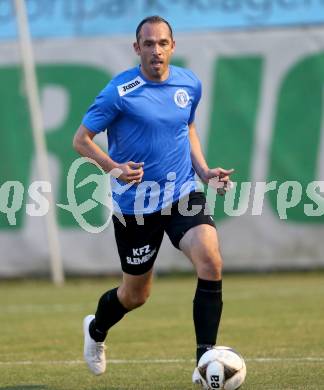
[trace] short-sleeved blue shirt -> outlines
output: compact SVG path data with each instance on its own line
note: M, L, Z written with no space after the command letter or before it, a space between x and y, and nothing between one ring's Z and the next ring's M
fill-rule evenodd
M167 206L190 192L195 188L194 179L194 171L190 155L189 126L194 120L195 112L201 96L201 83L193 73L186 69L170 65L170 70L168 79L162 82L153 82L145 78L139 66L126 71L113 78L97 97L88 110L82 121L83 125L92 132L98 133L107 130L108 142L108 152L111 158L118 163L124 163L129 161L144 162L144 174L142 182L138 185L132 185L126 190L122 185L129 185L117 179L112 179L112 188L114 201L118 204L121 212L125 214L134 214L151 213Z

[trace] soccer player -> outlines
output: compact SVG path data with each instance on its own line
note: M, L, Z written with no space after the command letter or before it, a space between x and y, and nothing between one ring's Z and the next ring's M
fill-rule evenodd
M88 110L74 137L74 148L83 156L93 159L107 172L111 172L113 197L117 207L113 220L117 245L123 273L122 281L119 286L104 293L99 299L95 315L89 315L84 320L84 357L91 371L97 375L102 374L106 367L105 347L104 342L110 328L116 324L130 311L144 304L150 293L153 275L153 267L165 231L176 249L180 250L191 260L197 275L197 286L193 303L193 318L197 344L196 357L198 362L201 355L215 344L222 311L222 262L214 221L207 211L204 193L198 191L194 179L195 172L204 184L217 177L227 189L232 171L219 168L209 168L204 158L194 122L195 112L201 96L201 83L191 70L169 65L175 46L171 25L160 16L152 16L140 21L136 31L136 42L132 45L140 60L140 65L125 71L113 78L97 97ZM107 131L109 151L105 153L94 143L93 138L102 131ZM197 373L195 369L192 381L197 381Z

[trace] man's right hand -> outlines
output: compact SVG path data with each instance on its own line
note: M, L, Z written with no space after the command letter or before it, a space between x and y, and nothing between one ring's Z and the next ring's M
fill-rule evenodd
M131 161L122 164L118 164L116 168L115 166L114 171L118 174L114 174L114 172L111 172L112 175L123 181L127 183L140 183L144 174L143 165L144 167L144 162L140 162L138 163Z

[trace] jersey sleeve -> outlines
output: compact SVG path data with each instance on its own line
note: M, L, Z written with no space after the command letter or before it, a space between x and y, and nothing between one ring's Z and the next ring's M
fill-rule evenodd
M121 101L117 89L115 85L110 82L101 92L95 99L93 103L89 108L82 120L82 124L88 129L93 132L98 133L106 130L109 126L117 117L121 111Z
M195 117L195 113L200 100L201 99L202 89L200 80L197 80L197 86L195 89L195 93L193 97L193 102L191 108L190 116L188 122L189 125L194 122Z

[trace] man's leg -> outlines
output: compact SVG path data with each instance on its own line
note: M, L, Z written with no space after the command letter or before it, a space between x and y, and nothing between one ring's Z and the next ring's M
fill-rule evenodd
M84 355L86 361L91 371L97 375L101 374L105 371L106 363L104 349L104 343L108 330L123 318L126 313L144 304L150 294L153 276L152 269L142 275L132 275L123 273L123 279L121 285L117 288L110 290L103 294L99 300L95 316L87 316L84 321L85 344Z
M121 285L117 288L112 289L104 293L99 300L96 313L95 318L90 325L90 334L93 339L98 342L101 342L105 340L108 330L123 318L126 313L144 304L149 296L151 290L153 275L152 268L151 270L142 275L134 275L123 273L123 279Z
M222 261L219 249L217 233L214 227L206 224L202 224L189 229L184 235L179 244L180 248L192 262L196 270L198 278L197 287L193 304L193 315L197 345L197 362L205 351L215 345L222 311Z

